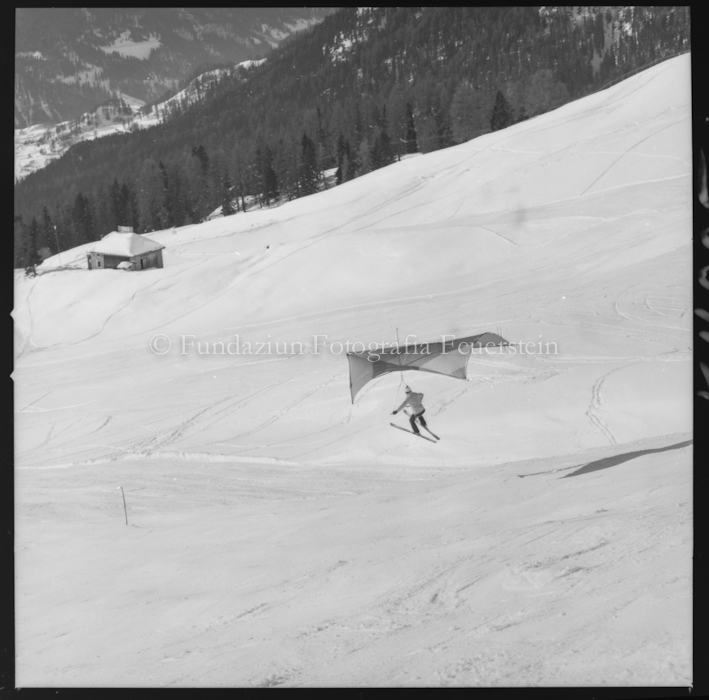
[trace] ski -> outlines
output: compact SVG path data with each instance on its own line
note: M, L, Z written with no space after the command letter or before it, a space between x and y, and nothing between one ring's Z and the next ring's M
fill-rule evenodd
M424 429L437 440L440 440L440 437L438 436L426 426L421 425L420 427ZM405 414L410 417L411 415L410 411L404 410Z
M440 440L440 437L438 436L432 431L428 428L424 426L420 426L425 430L437 440Z
M391 426L406 432L408 432L412 434L427 440L435 444L436 444L436 440L433 439L423 435L415 433L411 430L405 428L401 426L397 425L393 423L390 423Z

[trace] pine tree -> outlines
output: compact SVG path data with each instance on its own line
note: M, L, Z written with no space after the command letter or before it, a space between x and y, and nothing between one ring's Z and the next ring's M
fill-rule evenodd
M241 211L246 212L245 194L246 194L245 188L244 173L245 167L241 156L237 147L234 153L233 166L237 212L239 211L239 197L241 200Z
M91 203L89 199L80 192L75 197L71 213L76 243L81 244L96 240L96 236L94 226L94 217L91 208Z
M371 166L373 170L387 165L394 161L393 151L391 145L391 140L388 131L388 122L385 106L378 120L378 131L373 142L370 154Z
M465 81L459 85L454 94L451 104L450 115L452 134L455 141L461 143L469 140L479 135L483 127L480 110L480 100L476 90L469 82Z
M41 245L45 246L51 250L56 250L55 231L55 227L52 221L49 211L45 205L42 210Z
M413 109L411 103L407 101L406 106L406 121L407 119L406 128L406 153L409 154L418 152L418 138L414 120Z
M205 148L201 145L192 149L193 158L188 160L186 167L189 191L193 202L193 214L192 212L193 223L201 222L210 212L211 197L208 174L209 170L209 160Z
M21 215L14 215L13 221L14 237L13 263L16 268L22 267L25 259L26 241L27 234L26 227L23 222Z
M347 170L345 166L345 159L349 159L351 154L351 150L349 142L340 131L338 136L336 148L337 165L336 178L336 184L340 184L347 180Z
M368 138L365 137L361 142L356 153L356 158L357 166L355 176L360 176L372 171L371 152L371 147Z
M260 162L261 193L267 205L272 201L277 199L279 195L277 174L273 166L274 158L272 149L265 143L260 150L257 157Z
M509 103L501 90L498 90L491 117L490 125L493 132L510 126L513 122L512 110L511 109Z
M162 199L161 203L164 214L163 229L173 225L174 225L174 215L171 207L172 202L169 196L170 184L167 169L161 159L158 164L162 185Z
M137 180L139 213L142 224L142 230L147 231L161 230L168 227L168 213L165 207L166 198L165 185L162 171L152 158L148 158L143 163Z
M38 244L39 226L34 216L27 231L26 242L24 253L24 265L26 273L33 276L35 273L35 268L41 261L38 250Z
M300 187L300 190L303 196L315 193L318 188L319 174L317 164L317 156L315 146L312 140L304 132L301 141Z
M280 195L289 201L298 197L299 178L298 173L299 164L298 159L298 149L295 141L290 135L289 137L280 139L277 145L274 160L274 169L277 175L278 189Z
M320 106L318 106L316 111L317 117L316 144L316 148L318 167L320 173L330 167L331 160L330 149L330 140L327 127L326 129Z
M432 105L432 112L438 137L437 142L437 148L446 148L452 145L453 141L450 122L450 117L448 109L449 100L447 98L445 90L441 89L438 92Z
M354 105L353 126L353 137L352 141L353 145L353 155L358 150L363 138L365 138L365 127L360 108L358 103L356 101Z
M134 231L138 231L140 226L140 220L138 208L138 204L135 189L131 188L125 182L121 187L121 199L124 204L125 216L127 220L126 225L132 227Z
M109 227L108 232L117 230L117 226L122 225L127 225L126 221L127 217L125 211L124 199L122 195L121 187L115 177L109 189L109 209L111 217L111 223Z
M198 147L194 147L192 151L192 155L196 157L199 161L202 168L203 174L206 175L209 169L209 159L204 146L200 144Z
M96 217L95 224L96 232L101 236L106 234L112 230L110 227L111 218L109 197L104 188L100 188L97 194L95 211Z
M191 218L189 214L191 206L189 194L184 186L184 176L178 163L166 167L168 178L168 186L166 204L166 208L170 215L170 225L175 226L182 226L190 222Z
M220 180L221 206L222 216L228 216L234 214L235 212L233 204L232 185L231 179L226 164L222 163L220 165Z
M615 57L612 47L604 56L600 66L599 75L601 82L604 83L614 78L617 73Z
M548 69L541 69L534 73L528 83L525 93L525 103L528 114L534 116L550 111L568 101L569 95L565 85L556 79L552 71Z

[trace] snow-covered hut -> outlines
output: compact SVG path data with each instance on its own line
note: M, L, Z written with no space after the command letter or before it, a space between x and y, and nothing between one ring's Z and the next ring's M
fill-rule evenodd
M109 233L93 246L87 254L88 269L118 268L140 270L148 268L163 268L162 250L164 246L131 230L120 230Z

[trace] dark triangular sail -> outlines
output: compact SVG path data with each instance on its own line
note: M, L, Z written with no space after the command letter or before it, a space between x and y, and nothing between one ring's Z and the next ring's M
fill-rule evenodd
M469 355L474 347L484 347L509 345L508 341L494 333L487 332L478 335L461 338L453 338L446 336L445 342L422 343L403 347L393 347L353 353L348 353L351 396L353 404L356 395L366 383L377 377L392 372L415 370L435 373L466 380L466 371Z

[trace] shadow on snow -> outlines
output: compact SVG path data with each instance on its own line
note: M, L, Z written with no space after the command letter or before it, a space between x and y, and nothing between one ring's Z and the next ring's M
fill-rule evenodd
M628 461L647 454L657 453L675 449L679 449L694 444L692 439L672 445L666 446L661 448L640 450L612 456L588 463L573 473L565 475L559 478L566 478L580 475L616 466Z

